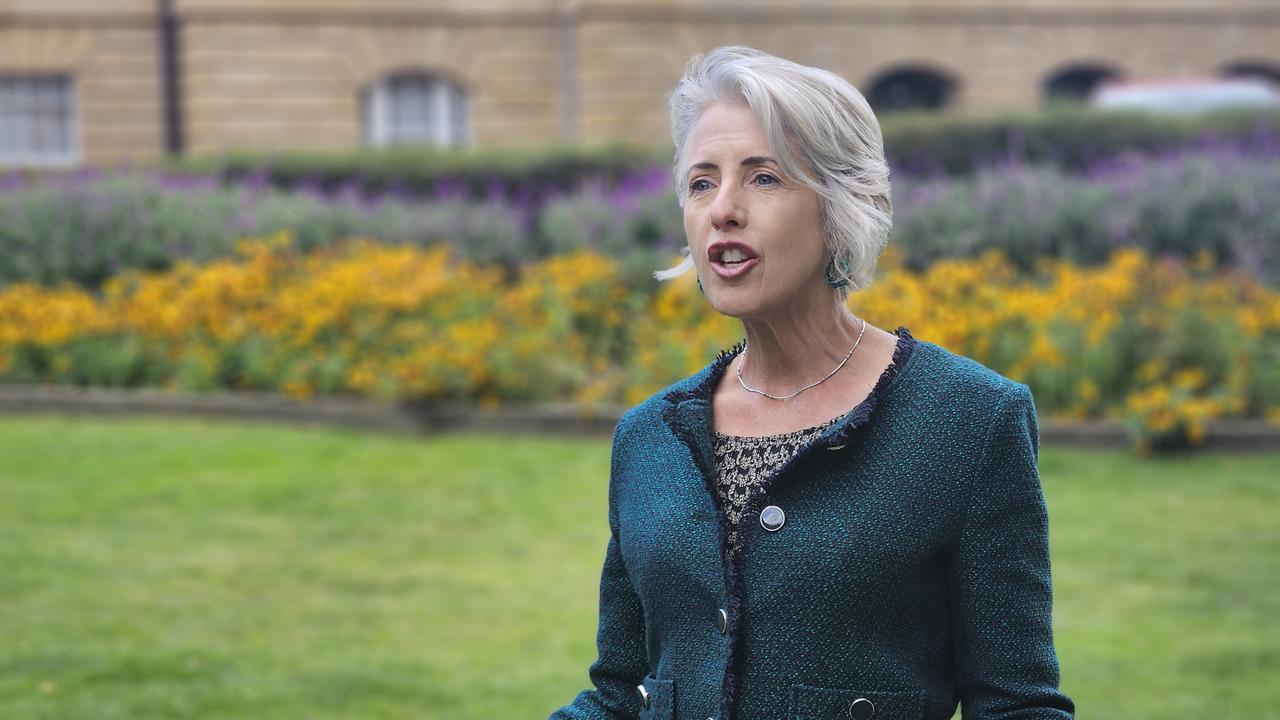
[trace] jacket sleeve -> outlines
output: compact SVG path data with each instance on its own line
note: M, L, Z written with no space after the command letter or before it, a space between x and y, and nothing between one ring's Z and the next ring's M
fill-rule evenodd
M964 720L1063 720L1074 717L1074 702L1059 690L1059 667L1052 634L1052 591L1048 542L1048 516L1037 469L1039 436L1036 412L1029 386L1014 382L1002 397L969 492L958 542L950 562L949 579L953 617L956 680Z
M570 704L553 712L548 720L603 720L636 719L641 711L640 698L637 688L649 671L645 645L645 623L641 601L630 580L620 550L618 514L616 504L616 484L619 478L619 440L622 424L614 432L610 479L608 519L611 532L606 549L600 583L599 622L596 640L598 656L588 669L588 675L595 688L582 691Z

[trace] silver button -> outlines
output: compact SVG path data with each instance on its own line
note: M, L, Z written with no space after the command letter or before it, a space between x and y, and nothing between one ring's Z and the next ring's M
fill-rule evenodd
M853 720L871 720L874 714L874 706L872 702L865 698L857 698L851 703L848 713Z
M727 611L722 608L718 610L718 623L719 631L723 634L727 632L727 622L728 620Z
M646 709L650 707L651 699L651 695L646 689L643 684L637 686L637 689L640 695L643 706Z
M772 531L776 531L782 527L785 521L785 514L781 508L775 505L770 505L763 509L760 516L761 525L767 530Z

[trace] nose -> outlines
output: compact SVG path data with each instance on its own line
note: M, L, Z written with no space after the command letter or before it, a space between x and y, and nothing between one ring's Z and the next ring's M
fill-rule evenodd
M745 225L745 209L743 205L745 195L735 182L722 182L710 206L710 218L715 229L720 230L731 227L740 227Z

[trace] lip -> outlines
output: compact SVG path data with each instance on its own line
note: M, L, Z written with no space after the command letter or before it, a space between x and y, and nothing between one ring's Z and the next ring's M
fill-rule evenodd
M750 246L740 242L731 241L729 242L714 242L708 248L708 257L712 270L719 276L723 278L733 278L742 275L759 263L759 257ZM731 249L737 249L748 256L747 260L731 265L721 263L718 259L721 253Z

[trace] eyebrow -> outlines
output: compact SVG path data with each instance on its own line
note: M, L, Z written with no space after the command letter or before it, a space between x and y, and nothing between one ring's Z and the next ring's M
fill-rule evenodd
M752 156L744 159L740 162L741 167L749 167L763 165L767 163L774 163L778 162L774 158L766 156ZM689 170L718 170L719 166L713 163L704 161L690 166Z

